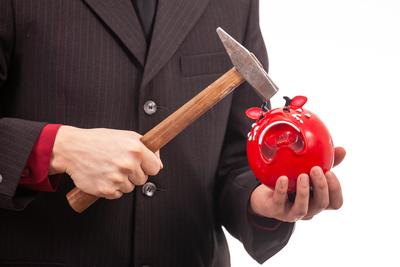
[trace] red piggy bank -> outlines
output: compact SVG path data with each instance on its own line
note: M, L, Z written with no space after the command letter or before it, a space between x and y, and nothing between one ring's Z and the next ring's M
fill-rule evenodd
M263 108L251 108L246 111L246 115L250 118L256 121L248 135L247 150L248 161L251 168L258 180L272 189L275 187L276 181L280 176L284 175L289 178L289 183L288 192L296 192L296 181L298 176L302 173L309 173L313 166L320 166L325 172L331 169L334 161L334 148L331 136L328 130L321 120L313 113L303 108L303 105L307 102L307 98L303 96L297 96L292 99L285 97L286 101L285 107L270 110L268 102L264 103Z

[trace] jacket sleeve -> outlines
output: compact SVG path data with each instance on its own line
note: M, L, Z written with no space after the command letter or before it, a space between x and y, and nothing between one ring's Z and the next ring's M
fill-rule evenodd
M0 208L7 209L20 210L33 200L36 193L23 190L17 190L21 175L31 151L41 131L45 124L40 122L27 121L22 119L6 117L1 107L4 100L9 67L10 62L13 50L14 30L13 20L13 11L11 1L5 0L1 0L0 3L0 189Z
M246 150L247 134L250 129L253 122L248 119L245 114L245 110L250 107L261 106L262 101L247 83L238 88L234 92L228 125L224 142L224 146L220 160L217 182L217 187L216 194L218 201L217 213L220 221L233 236L242 242L247 252L256 260L260 263L262 263L282 249L288 242L294 228L294 223L280 222L272 219L258 217L256 224L254 221L254 215L249 214L248 208L250 196L252 192L259 184L249 167L247 161ZM250 9L248 23L244 43L247 48L254 53L263 65L266 70L268 70L268 60L267 53L259 25L259 4L258 0L252 0ZM272 227L262 227L262 225L270 226Z

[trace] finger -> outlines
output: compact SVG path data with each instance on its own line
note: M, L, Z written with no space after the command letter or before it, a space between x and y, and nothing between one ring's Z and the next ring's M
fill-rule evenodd
M315 216L313 215L306 215L306 216L301 219L303 220L310 220Z
M334 167L340 164L344 159L346 155L346 150L342 147L336 147L335 150L334 163Z
M161 169L163 169L163 164L160 157L160 151L159 150L155 152L156 156L160 159L161 165Z
M148 175L145 174L142 168L138 167L139 168L134 169L129 177L130 182L138 186L143 185L147 182L148 178Z
M288 177L284 176L278 178L272 198L274 207L273 208L274 211L279 215L283 214L285 210L288 199L287 195L288 185Z
M123 194L121 191L120 192L116 186L115 188L115 185L108 184L104 184L100 186L97 188L95 195L102 198L111 199L116 199L120 198Z
M330 172L325 173L329 190L329 201L330 203L328 208L330 209L334 209L336 210L342 207L343 203L343 198L341 186L339 181L334 173L329 171Z
M141 166L145 174L152 176L157 175L160 170L162 166L162 164L161 160L157 157L155 153L151 152L149 149L145 148L144 147L142 154L142 159Z
M123 183L122 182L119 186L119 191L121 191L123 193L129 193L133 191L134 190L134 186L135 186L130 180L127 176Z
M298 178L297 182L296 195L296 199L289 212L289 220L294 221L298 220L302 218L306 215L307 215L309 203L309 194L310 189L309 180L309 176L306 174L301 174Z
M108 178L110 179L106 181L108 182L103 182L102 184L97 186L95 194L97 196L108 199L116 199L121 197L123 192L119 191L120 186L123 182L123 178L120 178L122 177L118 175L114 175Z
M121 191L117 190L112 193L105 196L103 197L110 200L117 199L121 198L123 194Z
M313 189L313 195L308 213L308 215L314 215L325 209L329 206L330 201L329 196L328 184L325 176L321 168L317 166L312 168L310 174L311 182Z

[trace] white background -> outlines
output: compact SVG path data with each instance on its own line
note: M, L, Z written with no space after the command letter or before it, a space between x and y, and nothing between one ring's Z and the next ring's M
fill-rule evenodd
M270 57L270 76L280 88L280 92L273 100L274 108L283 105L282 95L294 96L301 94L310 98L305 107L318 114L330 129L335 144L344 146L349 154L343 164L334 170L342 182L345 202L341 210L324 212L310 221L299 221L289 244L280 252L263 265L271 267L278 266L336 267L341 266L400 266L400 224L399 220L400 188L399 176L400 158L399 108L400 74L400 4L398 0L260 0L261 26ZM259 266L245 251L241 243L229 236L232 267Z

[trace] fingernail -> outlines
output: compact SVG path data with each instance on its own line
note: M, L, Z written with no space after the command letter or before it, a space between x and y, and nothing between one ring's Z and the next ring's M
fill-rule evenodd
M312 170L312 175L315 176L319 176L323 175L322 171L320 167L314 167Z
M286 177L282 177L284 178L281 178L280 182L282 190L283 189L285 189L286 188L288 183L288 179Z
M301 175L300 178L300 182L304 185L308 185L309 181L309 179L308 175Z

